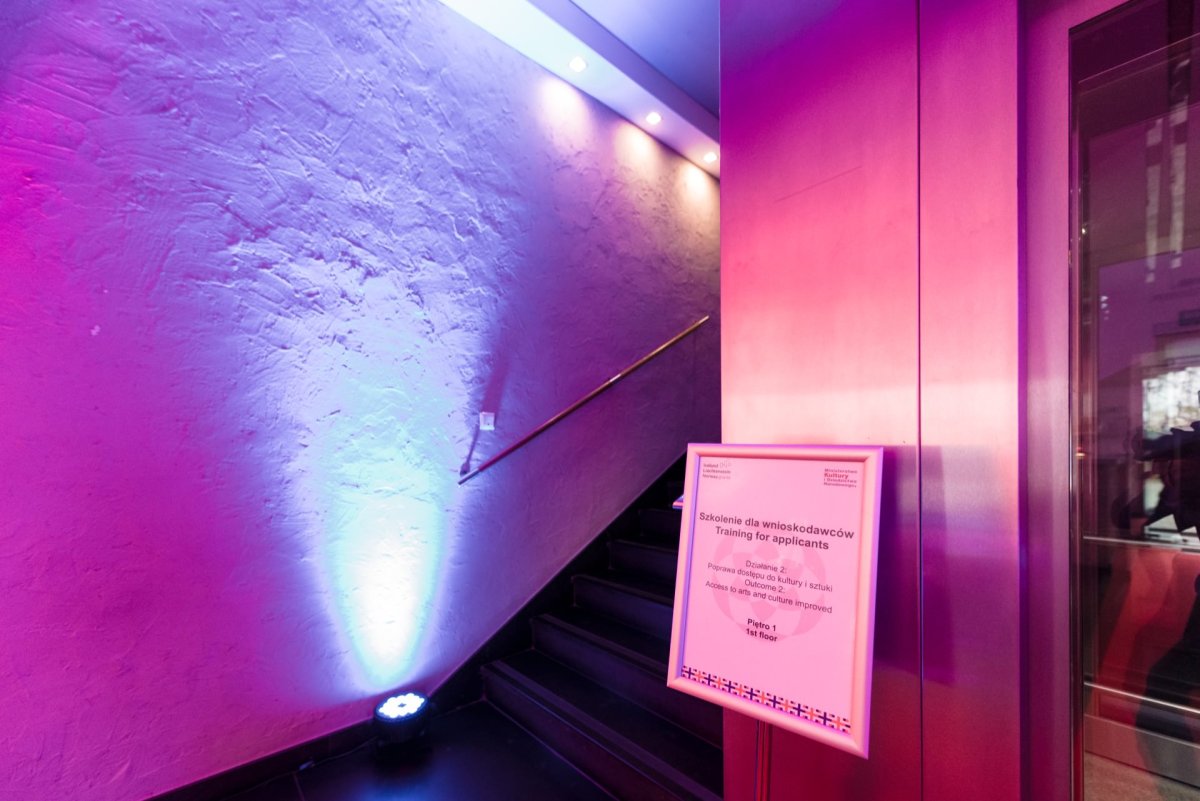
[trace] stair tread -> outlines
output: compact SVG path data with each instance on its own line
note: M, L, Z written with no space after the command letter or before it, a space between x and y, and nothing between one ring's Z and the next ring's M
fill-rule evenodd
M583 609L548 612L533 620L535 649L650 711L682 727L717 747L722 745L721 713L718 707L667 687L669 640L628 626Z
M681 519L681 511L668 507L661 508L653 507L639 509L638 514L642 516L677 519Z
M565 626L582 632L592 640L600 640L636 655L639 664L665 677L669 656L669 641L653 634L625 625L605 616L577 607L556 610L539 617L556 625Z
M657 543L647 540L635 540L623 538L611 540L609 547L610 555L624 553L636 559L647 559L652 561L677 562L678 556L678 547Z
M580 722L627 762L640 764L649 773L693 785L692 790L720 794L722 782L722 760L719 748L633 703L610 692L602 686L548 657L534 651L525 651L494 663L489 668L525 688L526 692L538 701L572 717L589 719Z
M650 542L634 540L623 538L616 538L612 540L614 545L617 545L639 549L644 549L651 552L658 553L675 557L678 553L677 549L663 545Z
M576 580L589 580L607 584L621 590L630 592L648 599L673 606L675 593L673 583L642 575L634 575L621 571L610 570L579 574L573 577Z
M668 581L674 583L677 573L678 553L676 549L638 541L615 539L609 542L609 567L613 570L661 581Z
M662 543L671 546L678 546L682 520L682 511L670 508L660 509L653 508L638 510L639 531L641 538Z

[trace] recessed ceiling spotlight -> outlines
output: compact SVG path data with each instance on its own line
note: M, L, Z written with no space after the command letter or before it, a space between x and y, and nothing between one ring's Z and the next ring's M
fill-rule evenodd
M587 69L588 64L587 64L586 60L579 56L576 56L570 60L568 65L573 72L580 73Z
M708 164L714 163L718 158L717 154L713 151L708 151L703 157L703 161Z
M645 119L648 124L652 126L658 125L662 121L662 117L660 113L656 111L652 111L646 115Z

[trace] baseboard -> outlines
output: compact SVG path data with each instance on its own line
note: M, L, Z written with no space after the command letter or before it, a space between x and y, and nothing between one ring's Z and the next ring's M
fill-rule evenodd
M344 754L366 743L371 738L371 723L367 720L335 732L292 747L184 786L152 797L146 801L214 801L246 790L297 771L306 765Z

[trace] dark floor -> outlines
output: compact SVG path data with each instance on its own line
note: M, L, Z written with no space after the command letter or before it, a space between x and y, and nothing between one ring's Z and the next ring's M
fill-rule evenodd
M612 797L551 752L487 703L480 702L433 720L424 755L397 766L378 765L368 747L281 778L260 787L229 797L228 801L453 801L468 799L483 801L612 801Z

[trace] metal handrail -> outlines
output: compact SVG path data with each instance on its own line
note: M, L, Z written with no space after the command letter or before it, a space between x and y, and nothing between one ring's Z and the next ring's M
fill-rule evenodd
M706 315L615 375L534 429L519 440L484 462L478 467L462 475L458 480L458 484L462 484L489 468L516 451L627 376L698 329L711 318Z

